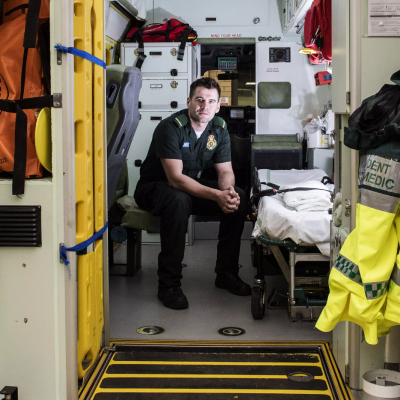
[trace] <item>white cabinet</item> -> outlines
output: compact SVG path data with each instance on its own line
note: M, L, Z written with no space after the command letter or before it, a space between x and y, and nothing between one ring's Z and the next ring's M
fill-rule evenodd
M167 43L144 43L144 53L146 56L141 69L143 78L147 76L166 77L171 77L171 70L176 70L177 78L185 77L188 78L196 75L196 53L192 44L187 42L182 62L177 57L180 43L176 42L172 43ZM138 43L121 43L121 64L129 66L133 66L135 65L138 53Z
M186 107L186 103L191 82L196 78L198 70L196 56L197 52L191 43L186 44L183 60L178 60L177 56L179 48L179 43L144 43L144 52L146 57L142 65L142 86L139 97L141 119L133 139L127 158L129 182L129 195L133 195L140 176L140 167L147 155L154 131L161 120ZM121 64L131 66L136 64L138 49L138 43L121 43ZM160 241L159 234L150 234L143 231L142 243L156 243ZM191 243L193 235L188 234L186 242Z
M315 86L314 74L325 69L325 65L311 65L306 55L299 53L300 44L292 42L280 42L276 43L266 42L257 42L256 47L256 63L258 67L256 73L256 123L256 134L294 134L303 132L303 127L308 119L318 116L318 110L322 110L324 105L330 100L328 85ZM266 83L290 83L290 108L260 108L259 104L263 95L259 89L260 85ZM281 53L285 52L287 57L285 62L276 62L270 54L274 51ZM277 97L282 94L278 93L273 94Z
M151 142L154 131L156 127L162 119L164 119L171 115L174 111L162 111L157 110L153 111L140 111L141 118L130 148L127 159L129 182L129 195L133 196L136 186L140 176L140 167L146 156Z
M172 108L171 103L175 102L174 108L178 110L186 107L186 102L188 95L189 87L190 83L187 78L177 78L173 77L161 78L146 78L144 77L142 81L142 87L140 95L141 110L152 109L155 107Z
M254 27L254 18L258 17L261 19L257 25L268 26L269 21L268 14L270 2L263 0L248 0L244 2L240 0L221 1L209 0L204 0L200 3L196 3L186 0L154 0L153 5L153 15L148 15L148 19L154 17L154 23L161 23L166 18L176 18L189 24L197 30L200 27L216 27L235 28L243 26L249 26Z
M129 194L133 196L140 174L140 161L143 162L146 157L154 131L159 122L173 113L185 108L191 82L196 78L196 52L191 43L186 44L184 56L182 61L177 59L177 53L179 49L179 43L144 43L144 52L146 56L141 69L142 73L142 86L139 97L141 119L133 139L127 158L129 177ZM121 43L121 64L132 66L136 64L138 43Z

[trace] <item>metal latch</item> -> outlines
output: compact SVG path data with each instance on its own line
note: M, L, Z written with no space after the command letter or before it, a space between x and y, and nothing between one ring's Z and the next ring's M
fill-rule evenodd
M57 65L62 65L62 52L61 50L57 50ZM61 44L59 43L56 44L59 46L61 46Z
M346 104L350 104L351 102L351 94L350 92L346 92Z
M60 256L60 262L61 264L65 264L65 262L63 258L61 256L61 248L64 247L65 247L65 242L64 244L63 242L59 244L60 254L59 252Z
M175 57L177 57L175 56L179 53L178 52L176 48L172 48L170 51L171 55Z
M170 86L174 89L176 89L178 86L178 82L174 80L172 82L171 80Z
M116 352L116 348L114 346L112 347L106 347L104 352L107 354L112 354Z
M62 108L62 94L60 93L54 93L53 96L53 107L56 108Z
M339 251L340 250L342 246L341 237L339 233L336 233L334 238L334 242L336 249L337 247Z
M350 200L346 200L345 209L345 215L346 217L350 217L351 209L351 204Z

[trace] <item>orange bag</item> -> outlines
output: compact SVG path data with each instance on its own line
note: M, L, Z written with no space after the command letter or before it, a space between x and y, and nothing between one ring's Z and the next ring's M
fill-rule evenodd
M29 0L3 0L3 19L0 23L4 23L12 20L16 18L22 14L26 14L29 6ZM49 20L49 13L50 15L49 6L49 0L41 1L39 16L39 23L41 24Z
M2 43L0 47L0 172L13 173L13 194L24 194L24 178L41 177L43 173L43 169L37 157L35 147L35 128L36 122L35 109L53 105L51 96L40 97L46 92L42 83L43 74L41 56L43 57L45 50L40 51L38 35L39 24L43 25L49 18L49 0L30 0L28 8L26 2L19 0L4 0L3 5L3 21L0 27L0 35Z

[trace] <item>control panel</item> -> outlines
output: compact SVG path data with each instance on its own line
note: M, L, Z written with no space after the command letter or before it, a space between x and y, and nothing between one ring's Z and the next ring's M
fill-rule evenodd
M287 63L291 62L291 56L290 47L283 48L279 48L271 47L269 50L269 61L270 63L283 62L287 62Z
M218 68L219 70L228 71L232 71L237 69L237 57L218 57Z

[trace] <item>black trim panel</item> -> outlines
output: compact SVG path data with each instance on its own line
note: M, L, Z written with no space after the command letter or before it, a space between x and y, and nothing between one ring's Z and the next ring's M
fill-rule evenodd
M0 247L41 247L42 243L41 214L41 206L0 206Z

